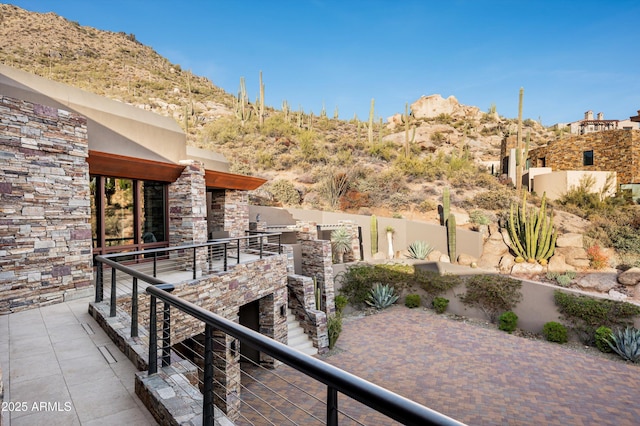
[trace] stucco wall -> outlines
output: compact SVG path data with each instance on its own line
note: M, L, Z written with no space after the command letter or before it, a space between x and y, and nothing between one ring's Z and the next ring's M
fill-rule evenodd
M250 206L250 218L260 213L260 220L265 222L269 225L288 225L295 224L297 220L313 222L320 224L336 224L344 220L349 220L358 224L362 228L364 259L371 259L371 236L370 232L371 216L319 211L317 210L287 209L259 206ZM394 250L399 251L405 250L411 243L417 240L422 240L427 242L436 249L444 253L448 253L447 244L446 228L440 225L408 220L382 217L378 217L378 241L379 251L386 253L387 249L387 244L385 228L390 225L394 230L393 242ZM458 254L463 253L479 258L482 253L482 237L480 233L464 229L458 228L457 237Z
M92 250L90 216L90 190L89 181L87 123L84 117L60 109L10 98L0 94L0 314L59 302L76 297L88 295L92 293Z

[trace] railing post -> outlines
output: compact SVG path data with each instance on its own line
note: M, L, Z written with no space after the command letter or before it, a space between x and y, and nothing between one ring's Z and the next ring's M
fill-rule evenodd
M153 276L154 278L157 277L157 252L154 251L153 256Z
M226 271L227 271L228 267L228 261L227 242L224 242L223 245L224 249L223 264L223 270Z
M237 239L237 264L240 264L240 239Z
M135 277L133 277L132 284L132 290L131 313L131 337L138 337L138 279Z
M96 278L95 301L97 303L101 302L103 299L103 263L99 260L97 267Z
M263 251L264 237L260 236L262 237L259 237L260 244L259 251L259 258L262 259L263 257Z
M150 314L149 347L148 371L148 375L157 374L157 328L156 305L156 297L152 295L150 297Z
M193 249L193 259L192 263L193 273L193 278L195 281L196 277L196 255L197 249L195 246Z
M278 253L281 254L282 254L282 249L281 238L281 234L278 234L277 239L278 237Z
M171 341L170 336L171 332L170 325L170 306L168 302L164 302L163 307L163 316L162 335L163 339L162 352L162 366L165 367L170 365L171 361L170 357Z
M114 268L112 268L111 283L110 305L110 317L115 317L116 315L116 274L117 270Z
M209 426L214 424L214 413L213 390L214 369L213 364L213 350L214 346L213 327L209 324L205 324L204 357L204 375L203 379L204 383L203 398L203 425Z
M336 389L328 385L327 390L327 417L326 422L327 426L338 426L338 393Z

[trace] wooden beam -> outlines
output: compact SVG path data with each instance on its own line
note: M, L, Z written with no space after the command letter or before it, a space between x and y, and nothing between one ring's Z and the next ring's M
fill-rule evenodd
M184 170L184 166L177 164L161 162L118 155L95 151L90 150L88 160L90 174L135 179L165 182L175 182Z
M268 180L265 179L249 176L235 174L217 171L205 170L205 176L206 186L209 188L232 189L239 190L252 190L256 189L266 182Z

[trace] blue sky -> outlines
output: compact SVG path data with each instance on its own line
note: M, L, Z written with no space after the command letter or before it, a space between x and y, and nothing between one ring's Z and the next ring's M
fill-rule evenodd
M517 116L519 87L525 88L523 114L546 125L582 119L585 111L603 112L606 119L626 119L640 109L640 55L637 50L640 33L640 3L636 0L581 1L453 0L447 1L315 0L209 1L75 0L17 0L10 3L31 11L53 12L84 25L110 31L131 33L174 63L212 80L214 84L233 94L237 93L240 77L244 76L251 100L257 98L259 70L263 72L266 104L279 108L285 98L292 107L320 113L323 103L330 117L337 105L341 118L349 119L356 113L360 119L367 120L371 97L376 101L376 117L387 118L424 95L439 93L445 98L453 94L462 104L474 105L485 111L494 103L500 114L513 119Z

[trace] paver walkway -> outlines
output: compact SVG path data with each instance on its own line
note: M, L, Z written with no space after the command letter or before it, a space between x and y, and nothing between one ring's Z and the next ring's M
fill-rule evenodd
M7 315L0 316L0 364L3 370L3 380L5 384L3 426L40 425L157 425L134 391L134 366L113 343L88 313L89 298L69 302Z
M640 425L640 365L615 361L573 350L565 346L513 336L495 329L487 329L451 320L423 310L396 306L375 315L346 319L337 345L339 352L323 359L334 365L469 425ZM364 424L378 425L392 422L341 395L339 401L340 408ZM301 392L293 390L283 383L269 379L269 384L323 419L324 407ZM311 385L295 371L281 366L277 373L305 388L322 400L326 400L326 389L317 383ZM291 410L283 400L274 404L301 424L317 424L305 414ZM340 424L357 424L341 417ZM256 388L249 380L244 380L250 388Z

